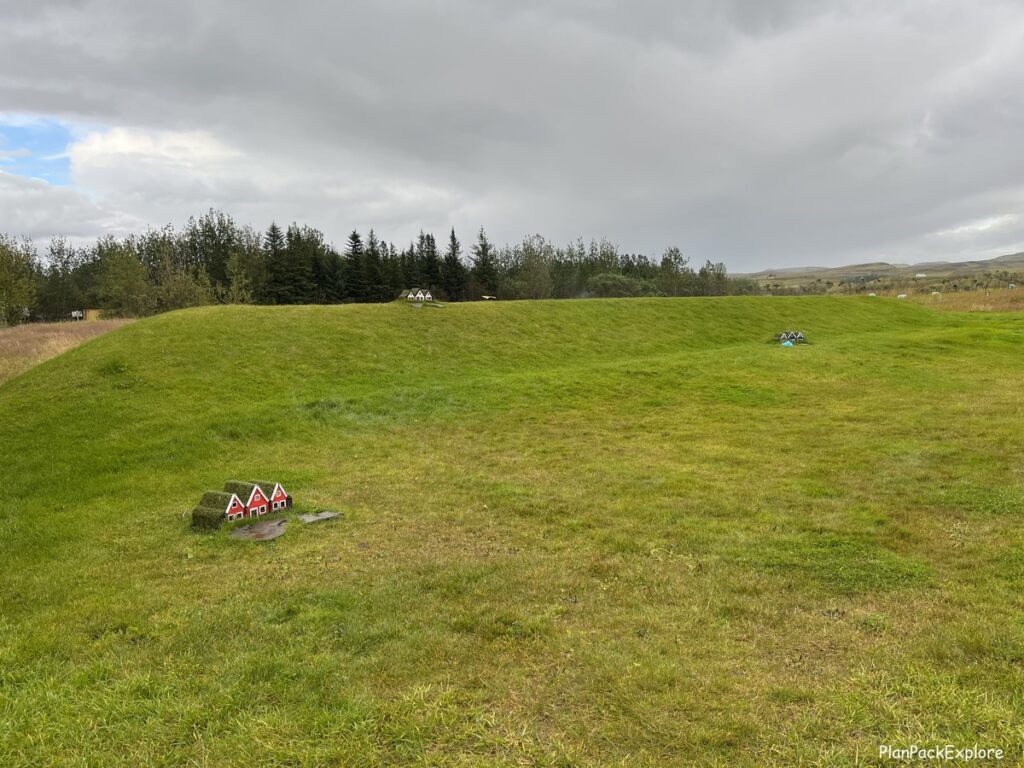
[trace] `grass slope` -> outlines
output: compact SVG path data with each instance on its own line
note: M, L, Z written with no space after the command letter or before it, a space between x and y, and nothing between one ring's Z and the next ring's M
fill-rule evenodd
M127 324L130 320L117 319L82 322L32 323L6 328L0 328L0 384L47 359L54 357L92 338Z
M203 308L143 320L49 361L0 387L0 472L7 502L0 513L0 765L50 765L852 765L875 759L879 743L978 743L1018 752L1022 740L1024 535L1019 391L1024 380L1024 317L939 313L903 301L828 298L725 298L472 304L427 311L406 307ZM345 520L307 528L293 522L284 538L259 546L191 532L183 512L226 479L259 476L283 479L299 506L342 509ZM789 350L765 342L773 332L793 327L815 343Z

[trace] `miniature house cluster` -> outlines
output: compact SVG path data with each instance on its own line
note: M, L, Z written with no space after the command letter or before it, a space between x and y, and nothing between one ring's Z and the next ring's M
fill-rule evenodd
M778 341L783 343L788 341L794 343L802 343L806 341L804 334L799 331L785 331L780 333L775 337Z
M223 491L205 493L199 503L192 511L192 526L202 528L218 528L224 520L232 521L248 518L257 518L269 513L292 508L292 497L288 494L280 483L259 481L253 482L228 481L224 486Z
M424 301L429 302L433 300L432 295L429 290L425 291L420 289L413 289L408 292L406 297L408 301L417 301L422 302Z

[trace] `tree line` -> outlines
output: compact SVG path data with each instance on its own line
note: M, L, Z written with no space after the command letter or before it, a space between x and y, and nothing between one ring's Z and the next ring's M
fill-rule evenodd
M370 230L365 236L353 230L340 252L315 228L293 224L285 228L273 223L263 232L238 224L227 214L212 210L177 229L170 226L120 238L105 235L87 247L74 246L64 238L53 238L42 253L31 240L0 235L0 324L14 324L28 319L55 320L67 318L74 311L93 306L112 316L138 317L186 307L217 303L285 304L321 304L392 301L411 288L429 289L439 300L454 302L494 297L500 299L717 295L760 292L755 282L728 277L724 264L708 262L696 270L674 246L656 260L643 255L622 253L608 241L575 242L559 248L538 234L513 245L495 246L481 228L467 249L452 230L440 247L433 234L423 232L401 249Z

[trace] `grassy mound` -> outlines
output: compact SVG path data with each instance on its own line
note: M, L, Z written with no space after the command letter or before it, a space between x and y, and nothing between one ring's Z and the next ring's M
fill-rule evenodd
M0 510L0 765L171 764L513 765L850 763L884 743L1015 746L1022 731L1024 535L1019 419L1024 317L941 313L908 302L829 298L727 298L472 304L414 313L404 305L187 310L141 321L85 344L0 386L0 471L8 502ZM345 510L337 525L294 526L272 543L255 545L191 531L187 514L202 493L232 477L278 477L301 507ZM802 329L814 343L786 350L764 340L789 327Z

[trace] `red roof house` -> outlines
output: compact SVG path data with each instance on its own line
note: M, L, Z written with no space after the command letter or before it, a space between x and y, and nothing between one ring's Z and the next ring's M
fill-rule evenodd
M213 528L218 527L223 519L231 521L247 516L246 508L235 492L206 492L192 513L193 525L197 527Z
M275 483L273 489L270 494L271 508L274 511L291 508L291 498L280 483Z
M251 482L230 481L224 484L223 492L207 492L192 513L194 527L217 528L225 518L229 521L262 516L272 512L283 511L292 507L292 497L288 494L280 483L259 481Z

